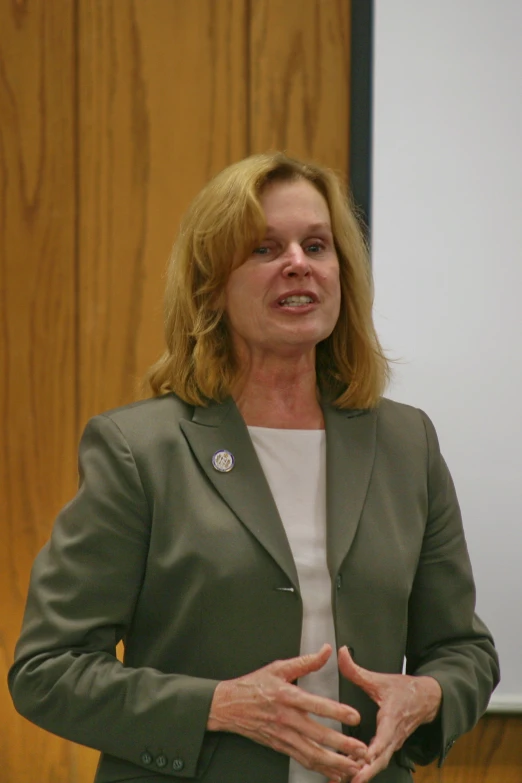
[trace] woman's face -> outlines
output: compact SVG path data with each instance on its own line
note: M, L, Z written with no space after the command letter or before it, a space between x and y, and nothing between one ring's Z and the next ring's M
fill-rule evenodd
M241 353L245 348L250 352L272 353L287 356L309 351L331 334L339 316L341 298L338 260L333 240L329 210L325 199L306 179L287 182L275 182L267 186L262 193L260 201L266 217L266 235L241 266L233 271L226 286L226 310L235 347Z

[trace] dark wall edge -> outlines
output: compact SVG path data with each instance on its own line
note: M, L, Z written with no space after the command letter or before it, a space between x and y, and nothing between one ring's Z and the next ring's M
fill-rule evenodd
M373 32L374 0L351 0L350 95L350 135L349 158L349 183L355 202L370 233L371 225L371 185L372 163L372 110L373 88Z

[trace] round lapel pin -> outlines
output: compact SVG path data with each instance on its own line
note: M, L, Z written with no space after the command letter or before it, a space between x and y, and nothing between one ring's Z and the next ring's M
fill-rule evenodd
M219 450L213 455L212 460L212 464L215 470L225 473L229 472L233 469L235 462L234 456L227 450Z

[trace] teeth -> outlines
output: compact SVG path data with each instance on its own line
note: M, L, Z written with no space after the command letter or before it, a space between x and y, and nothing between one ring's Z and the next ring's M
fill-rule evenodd
M311 297L304 295L294 295L286 298L281 301L281 305L285 305L294 306L311 303L314 301Z

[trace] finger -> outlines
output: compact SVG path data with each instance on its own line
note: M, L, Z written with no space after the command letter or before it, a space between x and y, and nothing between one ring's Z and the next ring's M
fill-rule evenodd
M352 783L367 783L371 780L381 771L387 768L391 758L395 749L393 742L393 727L391 721L385 719L382 723L388 724L385 728L380 737L378 737L379 731L379 719L378 722L377 733L370 743L368 750L368 762L361 770L353 780ZM389 741L384 740L384 735L389 735Z
M359 761L357 764L357 768L352 772L350 777L342 776L335 776L327 783L349 783L353 780L355 775L365 766L364 762Z
M364 765L361 770L358 771L351 781L351 783L368 783L380 772L387 768L392 755L382 754L375 759L372 763Z
M392 753L395 748L395 744L397 728L396 721L390 717L384 716L378 713L376 734L371 741L368 750L368 759L371 763L380 756L388 752Z
M356 767L349 777L336 775L327 782L329 783L348 783L352 781L354 777L365 765L361 760L356 763Z
M341 754L332 751L308 740L299 733L289 728L278 726L275 736L271 732L267 732L264 736L265 743L274 749L287 754L296 760L305 768L322 774L331 779L351 780L361 767L361 763Z
M368 747L361 741L345 735L341 732L317 722L307 715L303 714L296 710L289 710L285 722L289 726L299 732L302 736L319 745L334 750L357 760L369 761L368 756Z
M336 776L347 772L348 766L355 767L355 762L339 754L334 753L309 740L298 732L287 726L273 726L260 733L260 737L265 744L296 759L303 767L317 771L322 769L324 774ZM329 766L329 760L335 766Z
M269 665L273 672L289 682L292 682L310 673L320 670L329 659L332 652L332 647L328 644L324 644L317 653L304 655L293 658L275 662Z
M338 662L341 673L345 676L351 679L363 680L365 674L370 675L372 673L357 664L356 664L347 646L342 646L338 652Z
M380 676L377 672L373 672L362 667L355 663L349 652L347 646L342 646L338 653L338 663L341 674L355 684L363 689L373 700L377 702L379 697L379 692Z
M313 714L317 716L333 719L350 726L358 725L360 721L360 714L351 706L340 703L335 700L309 693L297 686L291 686L281 692L280 697L282 703L286 706L293 707L304 712Z

